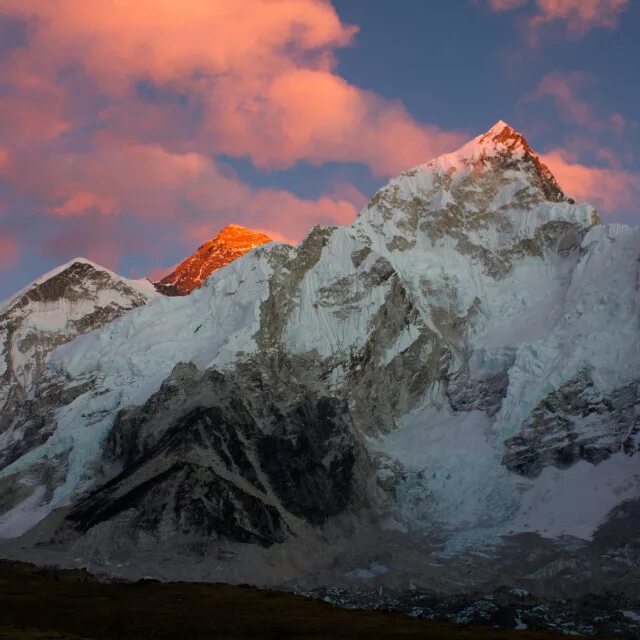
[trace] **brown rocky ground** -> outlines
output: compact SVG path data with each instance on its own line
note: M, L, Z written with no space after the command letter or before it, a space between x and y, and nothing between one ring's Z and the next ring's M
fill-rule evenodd
M559 634L465 626L416 619L387 612L342 609L319 601L280 592L220 584L141 581L134 583L106 583L83 571L44 569L21 563L0 562L0 639L5 640L31 640L164 639L169 640L223 638L417 638L459 640L477 638L501 640L514 639L525 640L561 638Z

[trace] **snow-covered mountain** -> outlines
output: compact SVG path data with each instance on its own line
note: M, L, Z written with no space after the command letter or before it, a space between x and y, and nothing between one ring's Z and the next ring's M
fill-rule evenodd
M166 295L187 295L196 288L201 286L211 274L243 255L255 247L273 241L267 234L256 232L235 224L230 224L225 227L213 238L199 247L197 251L177 266L173 272L165 277L156 284L157 290Z
M129 280L83 258L77 258L41 276L11 298L0 304L0 438L1 446L0 461L3 466L46 438L49 433L45 418L36 408L40 385L46 365L52 352L59 346L108 323L129 310L142 305L158 295L150 282L143 280ZM27 423L18 433L11 428L12 421L25 405L35 405Z
M279 583L306 580L312 585L373 579L400 587L428 583L446 591L506 584L569 592L637 585L639 572L637 522L640 512L640 229L602 224L592 206L569 199L521 135L501 121L457 151L402 173L376 194L350 227L315 227L297 247L275 242L257 247L214 274L188 297L158 297L101 328L59 347L51 358L45 388L8 417L8 433L27 430L32 405L43 415L43 436L0 471L0 532L7 537L37 526L7 550L33 546L120 562L116 573L162 571L161 575ZM183 558L200 555L197 570Z

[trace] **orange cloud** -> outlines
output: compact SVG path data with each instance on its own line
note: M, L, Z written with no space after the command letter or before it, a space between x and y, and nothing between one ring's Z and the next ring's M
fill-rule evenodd
M219 148L225 153L236 156L248 155L259 167L287 167L302 158L317 165L329 161L366 163L376 175L390 175L410 166L423 162L447 149L455 148L462 140L461 136L440 131L437 127L418 125L400 104L383 100L374 93L361 90L329 71L314 69L293 69L269 79L262 92L263 99L256 101L251 108L242 108L246 97L244 84L229 84L224 91L225 99L211 101L208 125L216 130Z
M7 268L15 265L18 259L18 248L16 240L12 237L3 233L0 236L0 268Z
M640 200L640 175L620 170L593 167L578 163L573 156L563 149L555 149L541 156L541 160L545 163L552 172L565 192L580 201L588 201L605 212L609 213L619 210L631 210Z
M164 144L173 128L156 105L137 101L133 110L130 106L132 89L141 78L200 103L203 114L202 127L180 146L206 154L225 154L238 157L248 156L258 167L287 167L303 159L316 164L334 160L367 164L378 175L388 175L455 147L462 138L416 122L399 103L391 102L350 84L334 72L336 48L350 44L357 28L343 24L329 0L148 0L136 1L134 10L129 0L110 0L101 2L6 0L4 11L36 21L29 47L13 51L10 79L22 87L25 78L37 78L42 86L56 87L56 72L73 64L81 64L87 75L105 92L120 99L103 115L117 123L116 131L103 126L101 136L125 135L128 143L143 130L151 137L143 141ZM22 91L17 99L30 103L29 95Z
M105 0L101 2L78 2L74 0L57 0L54 4L37 0L4 0L2 9L8 14L35 20L37 26L26 58L38 57L39 68L57 68L60 63L70 57L82 62L89 71L119 88L133 76L150 76L157 80L171 80L196 71L215 73L227 72L254 64L262 57L267 64L289 64L288 57L298 58L309 52L320 51L325 47L348 45L356 31L355 27L342 25L333 7L323 0L226 0L222 2L207 0L138 0L133 6L129 0ZM281 50L290 47L288 55Z

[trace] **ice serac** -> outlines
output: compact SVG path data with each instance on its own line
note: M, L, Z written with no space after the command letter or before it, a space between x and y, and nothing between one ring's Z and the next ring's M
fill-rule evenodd
M187 295L196 288L201 286L211 274L258 246L273 241L270 237L264 233L253 231L236 224L230 224L225 227L212 239L199 247L197 251L180 263L172 273L156 283L156 289L166 295Z
M314 227L297 247L274 242L257 247L216 272L188 297L160 298L57 350L46 378L59 391L39 397L48 409L43 439L0 471L0 531L15 532L19 521L39 525L60 548L120 550L125 557L134 549L232 549L238 555L215 576L246 580L256 566L274 582L302 575L341 577L336 568L384 555L391 570L378 580L415 581L430 575L443 589L517 583L538 589L608 589L616 578L637 585L637 540L630 525L640 512L639 399L640 366L639 287L640 230L619 225L602 225L592 206L569 199L521 134L502 121L458 150L402 173L377 193L350 227ZM587 568L562 582L549 564L560 549ZM458 565L460 545L483 545L483 553ZM450 559L433 565L424 545ZM508 564L481 561L490 548ZM20 430L23 418L16 414L13 427Z

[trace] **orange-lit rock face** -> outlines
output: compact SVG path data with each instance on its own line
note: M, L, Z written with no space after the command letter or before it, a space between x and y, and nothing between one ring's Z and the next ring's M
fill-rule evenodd
M158 290L166 295L187 295L196 288L200 287L211 274L243 255L255 247L273 240L266 234L252 231L242 226L231 224L222 229L213 239L204 244L192 255L178 265L173 272L154 285Z

